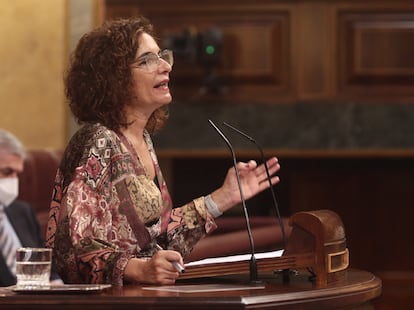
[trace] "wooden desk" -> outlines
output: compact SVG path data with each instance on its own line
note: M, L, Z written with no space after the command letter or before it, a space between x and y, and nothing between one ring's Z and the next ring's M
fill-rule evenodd
M309 282L307 272L302 272L297 276L292 277L290 283L283 283L282 279L271 274L267 275L260 275L266 288L262 289L196 293L170 292L165 291L147 290L138 285L128 285L121 288L113 287L97 294L17 294L5 289L0 289L0 309L75 309L79 310L90 309L97 309L101 310L110 309L190 309L194 310L213 309L332 309L345 308L350 310L354 306L369 305L370 301L381 294L381 280L370 273L360 270L348 269L346 278L340 282L330 284L325 288L316 288ZM176 285L188 284L196 282L201 285L209 283L236 284L242 283L248 276L240 276L236 278L232 277L186 281L180 282Z

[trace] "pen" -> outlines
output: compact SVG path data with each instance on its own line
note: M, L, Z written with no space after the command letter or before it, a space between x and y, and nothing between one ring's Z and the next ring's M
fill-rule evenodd
M173 261L172 263L175 268L176 268L179 273L183 273L185 272L185 268L180 264L176 261ZM158 244L156 244L156 248L159 250L165 250Z

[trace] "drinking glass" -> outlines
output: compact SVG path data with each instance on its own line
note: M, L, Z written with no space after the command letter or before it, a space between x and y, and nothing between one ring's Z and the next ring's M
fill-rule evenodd
M27 247L23 248L19 248L16 252L16 265L17 287L20 289L29 289L48 288L50 285L51 263L52 259L52 250L49 248L34 248Z

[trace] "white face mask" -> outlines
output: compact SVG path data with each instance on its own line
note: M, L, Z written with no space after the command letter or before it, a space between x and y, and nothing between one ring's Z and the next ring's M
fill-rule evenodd
M9 205L17 198L19 190L18 185L18 180L17 176L12 178L0 178L0 204L4 205L6 207Z

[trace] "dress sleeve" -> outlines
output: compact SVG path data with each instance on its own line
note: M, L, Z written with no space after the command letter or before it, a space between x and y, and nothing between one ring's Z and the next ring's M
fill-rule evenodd
M95 136L89 148L84 154L66 187L62 186L63 181L57 178L57 182L61 187L60 195L56 198L55 207L60 210L54 213L56 217L55 233L53 246L59 271L65 283L110 283L114 285L122 285L123 279L123 272L129 259L135 255L129 245L122 243L122 233L129 234L130 230L125 219L118 213L119 199L113 182L114 176L121 177L130 173L131 169L122 159L124 153L117 146L113 136L107 132Z
M217 227L213 217L207 211L204 197L200 197L183 206L172 210L167 236L168 236L169 248L180 252L184 258L189 255L197 242L207 234L215 230Z
M113 221L117 219L111 215L111 208L107 201L101 194L91 190L88 185L81 181L74 181L69 185L67 196L67 200L71 206L68 210L68 223L71 243L73 244L76 260L76 264L85 283L111 283L115 285L122 285L123 270L124 270L128 261L133 255L122 249L113 237Z

